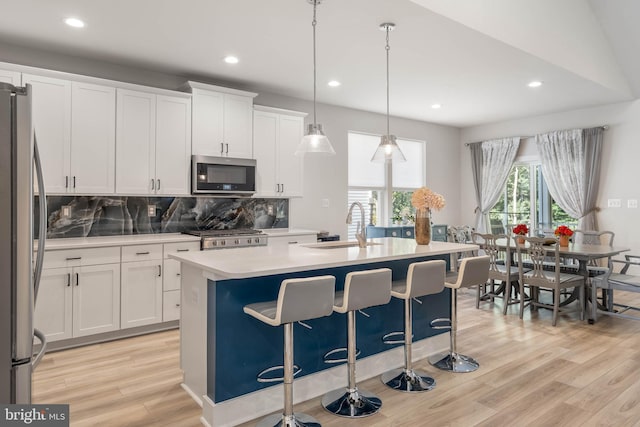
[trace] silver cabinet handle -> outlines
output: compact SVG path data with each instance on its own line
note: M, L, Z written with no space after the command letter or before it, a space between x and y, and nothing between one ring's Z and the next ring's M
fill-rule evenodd
M75 190L76 186L76 176L73 176L73 187Z
M136 255L148 255L151 253L148 251L144 252L137 252Z
M79 286L79 273L75 273L76 277L76 286Z
M65 188L68 188L69 186L69 176L65 176Z
M151 179L151 190L155 190L155 180L153 179Z
M79 260L83 257L68 257L67 259L66 257L66 261Z
M224 144L226 145L226 149L225 153L228 154L228 148L229 144L228 143Z
M71 273L68 273L67 276L67 287L70 287L71 285Z
M160 179L157 179L157 191L160 191L161 187L161 184Z
M180 273L176 273L176 275L178 278L181 274Z
M162 266L160 265L158 265L158 277L161 277L162 273Z
M189 251L188 247L187 249L177 249L177 252L187 252Z
M297 241L289 241L288 244L296 244L299 242Z
M180 307L180 304L178 303L175 304L176 307Z
M284 192L284 184L281 184L282 188L282 191L280 192Z
M221 154L225 153L224 152L224 143L221 142Z

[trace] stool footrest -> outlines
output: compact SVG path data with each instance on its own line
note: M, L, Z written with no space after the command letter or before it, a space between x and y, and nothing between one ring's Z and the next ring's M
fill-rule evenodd
M391 332L384 335L383 334L382 340L384 344L390 344L388 345L399 344L405 344L404 333L404 331L397 331L395 332ZM396 337L400 337L401 335L402 339L392 339L390 338ZM413 339L413 334L412 337Z
M444 329L451 330L451 319L449 318L436 318L430 322L430 326L434 329L441 330L439 329Z
M342 352L348 353L348 349L345 347L341 347L343 348L338 348L331 350L324 355L323 358L324 363L329 364L331 364L344 363L348 361L348 357L337 359L336 359L329 357ZM361 354L360 350L356 348L356 358Z
M279 382L284 380L284 377L265 377L265 375L279 370L284 370L284 365L277 365L279 366L274 366L266 369L257 374L256 380L261 383ZM303 370L297 365L293 366L294 371L293 375L294 377Z

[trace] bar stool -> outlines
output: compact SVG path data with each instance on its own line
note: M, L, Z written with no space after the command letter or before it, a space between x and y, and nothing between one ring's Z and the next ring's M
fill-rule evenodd
M274 301L255 303L244 306L243 311L247 314L271 326L284 326L284 409L282 414L274 414L267 417L258 423L258 427L271 427L278 426L295 427L320 427L320 423L311 416L300 413L293 413L293 381L294 377L293 336L293 322L302 321L332 315L335 289L335 277L328 275L307 278L287 279L282 281L279 291L278 299Z
M452 289L451 306L451 319L447 319L443 318L435 319L431 322L433 328L438 329L450 329L450 352L438 354L429 358L429 362L434 366L440 369L453 372L471 372L478 369L479 363L470 357L457 353L456 341L457 325L457 291L461 288L467 288L475 285L479 286L487 282L489 275L489 256L476 256L462 259L458 273L447 275L445 286ZM437 325L443 322L449 322L451 325Z
M404 368L395 369L382 374L381 379L383 383L394 389L405 392L421 392L430 390L435 387L435 380L424 372L412 370L412 299L423 296L440 293L444 289L446 262L441 260L411 263L409 266L406 280L394 281L392 285L391 296L404 300L404 341L384 341L388 343L404 342ZM394 332L383 337L383 341L393 335L403 334L399 332Z
M365 417L377 413L382 404L381 399L372 393L358 389L356 382L356 336L355 311L374 306L386 304L391 300L391 291L392 271L386 268L348 273L345 278L344 291L336 292L333 310L339 313L347 313L347 353L348 385L346 389L342 388L325 394L322 400L323 407L328 411L336 415L353 418Z

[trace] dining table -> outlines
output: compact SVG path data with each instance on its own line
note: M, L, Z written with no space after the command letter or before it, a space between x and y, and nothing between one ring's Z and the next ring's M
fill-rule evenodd
M624 252L630 251L630 247L590 244L578 243L570 242L568 246L560 246L559 251L560 258L573 259L578 262L576 273L585 277L585 284L589 283L589 271L588 266L591 261L605 258L609 258ZM510 246L512 255L516 250L516 244L522 248L528 248L528 243L517 243L512 239L498 239L497 244L503 247ZM568 298L561 302L561 305L566 305L576 300L579 295L579 289L575 288ZM555 252L555 245L549 244L549 252ZM550 243L556 239L549 239ZM590 296L589 291L585 295ZM607 308L600 307L602 310Z

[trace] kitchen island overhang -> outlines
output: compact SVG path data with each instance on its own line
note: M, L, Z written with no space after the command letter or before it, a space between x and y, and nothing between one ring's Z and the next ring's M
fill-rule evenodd
M242 308L245 304L276 299L281 281L287 278L333 274L336 278L336 290L342 290L345 275L349 272L385 267L392 268L393 280L405 279L409 263L432 259L443 259L448 262L451 254L478 249L476 245L434 242L429 245L418 245L411 239L383 238L371 240L368 247L330 247L333 241L325 245L296 245L196 252L171 256L182 262L181 347L181 366L184 372L184 387L203 407L203 420L210 425L231 425L273 412L282 407L282 387L280 382L258 382L258 374L266 370L272 376L279 376L278 372L269 369L282 364L282 330L261 323L243 313ZM332 362L327 353L346 346L346 316L334 313L327 317L306 322L312 329L296 324L294 333L295 363L303 370L296 376L295 401L305 400L344 385L346 366ZM383 342L382 335L403 330L403 303L393 298L389 304L365 310L367 317L358 313L358 377L363 380L403 364L401 344L390 345ZM439 294L421 298L422 304L414 303L414 359L420 359L447 347L448 336L429 327L430 319L450 316L450 292L446 290Z

